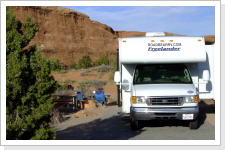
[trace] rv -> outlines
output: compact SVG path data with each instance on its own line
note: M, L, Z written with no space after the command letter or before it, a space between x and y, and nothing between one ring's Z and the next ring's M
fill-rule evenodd
M201 99L213 99L213 49L213 45L205 45L205 41L203 37L173 36L167 36L162 32L154 33L146 33L146 37L137 37L119 38L119 48L117 52L118 58L118 71L115 72L114 79L118 86L118 105L122 107L122 112L130 115L130 123L131 129L136 130L141 129L143 121L150 120L179 120L188 121L190 129L198 129L199 103Z

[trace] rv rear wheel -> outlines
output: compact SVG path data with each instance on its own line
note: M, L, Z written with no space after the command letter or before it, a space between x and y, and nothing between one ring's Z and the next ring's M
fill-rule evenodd
M189 122L189 128L192 129L198 129L198 118L194 120Z

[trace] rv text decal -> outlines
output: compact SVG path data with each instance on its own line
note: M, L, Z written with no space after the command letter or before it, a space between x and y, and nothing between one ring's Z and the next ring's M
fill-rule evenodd
M149 51L180 51L181 47L181 43L148 43L148 47L149 45L148 50Z

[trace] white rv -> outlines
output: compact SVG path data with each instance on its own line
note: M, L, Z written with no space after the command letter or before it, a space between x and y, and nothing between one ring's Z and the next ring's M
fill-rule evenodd
M199 109L198 104L201 99L213 99L213 74L210 73L213 72L213 45L205 45L205 41L203 37L170 36L167 36L163 33L146 33L146 37L141 37L119 38L118 63L118 71L115 72L114 79L118 86L118 93L119 105L122 104L122 113L130 113L131 127L134 130L140 129L143 120L153 120L157 119L164 120L176 119L189 121L189 125L190 129L198 129L198 121Z

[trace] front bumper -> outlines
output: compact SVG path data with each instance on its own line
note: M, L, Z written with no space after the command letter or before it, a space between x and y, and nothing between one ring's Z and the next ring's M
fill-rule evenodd
M198 107L182 108L147 108L143 108L131 107L130 110L130 114L133 119L138 120L153 120L157 119L164 120L170 120L175 119L180 120L184 120L183 115L184 114L193 114L193 119L188 119L191 120L195 120L198 116L199 112L199 108Z

